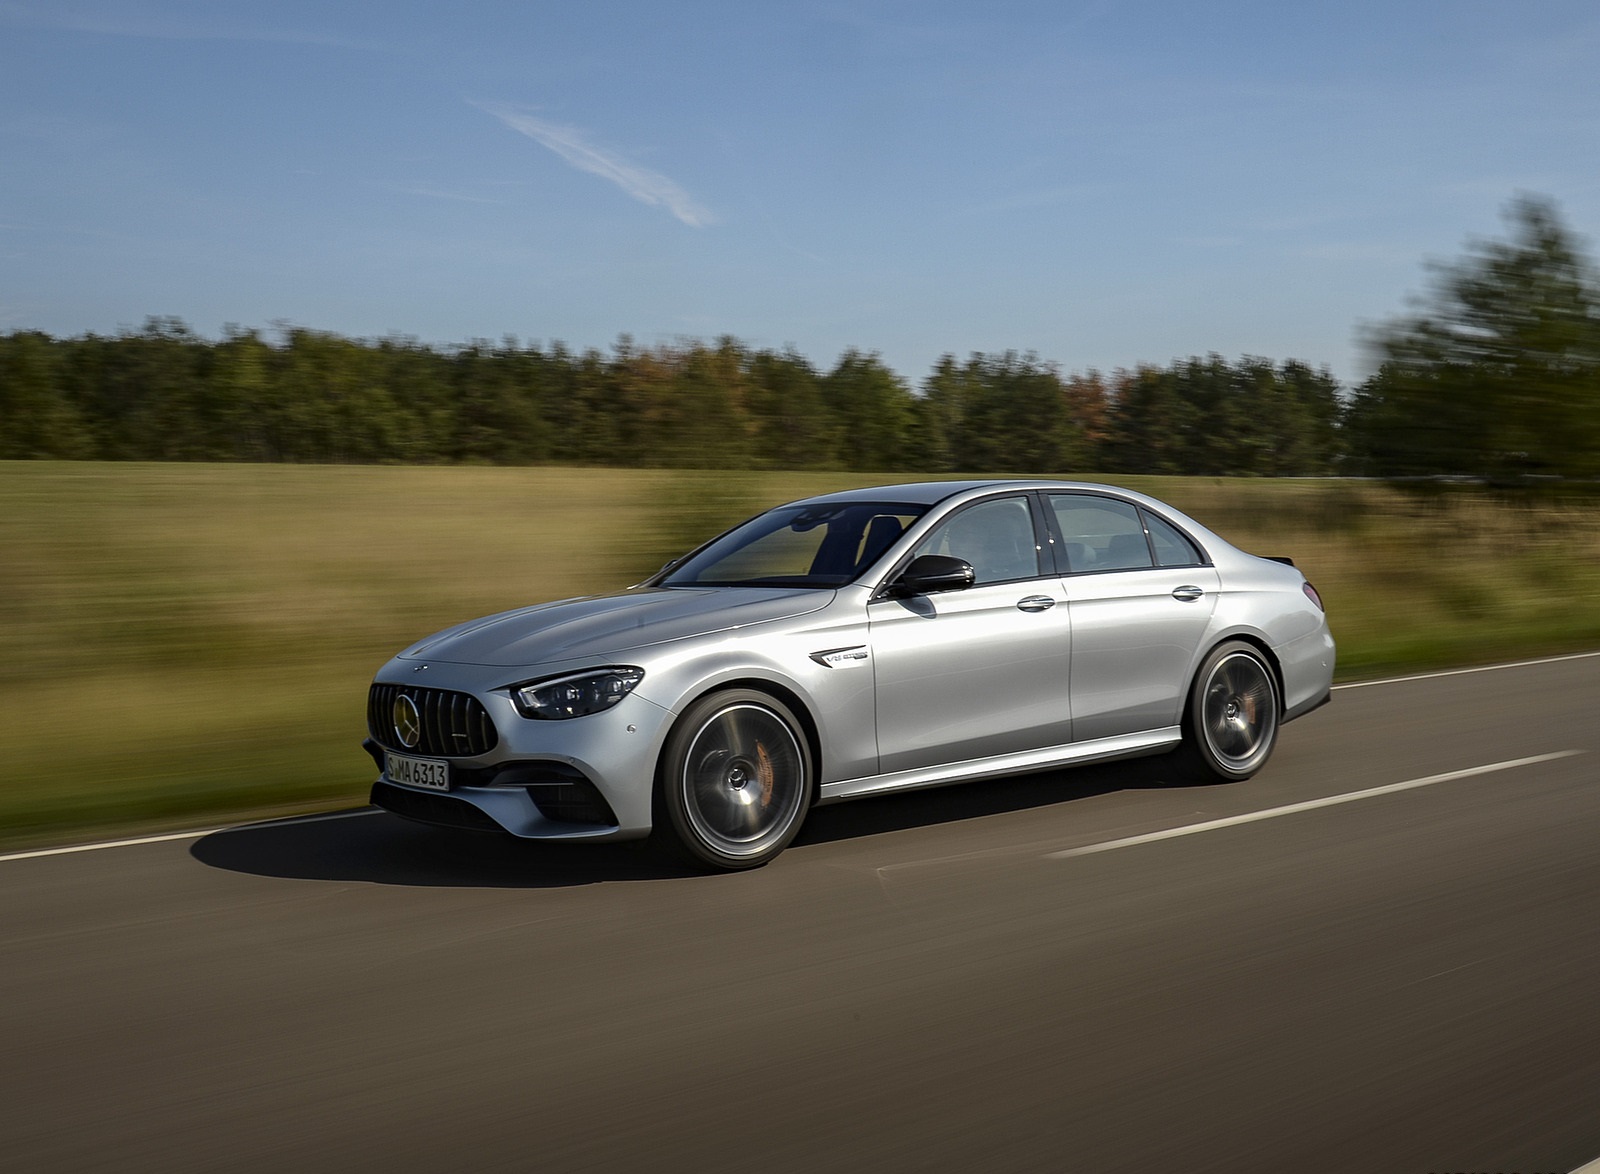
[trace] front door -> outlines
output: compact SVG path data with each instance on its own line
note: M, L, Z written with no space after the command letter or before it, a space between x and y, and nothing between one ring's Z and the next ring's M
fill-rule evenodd
M1067 702L1072 632L1061 581L1048 567L1029 495L1019 494L986 499L958 511L920 543L914 554L948 554L973 564L976 583L969 589L873 602L868 609L876 688L880 773L889 773L1060 745L1072 740L1072 716Z

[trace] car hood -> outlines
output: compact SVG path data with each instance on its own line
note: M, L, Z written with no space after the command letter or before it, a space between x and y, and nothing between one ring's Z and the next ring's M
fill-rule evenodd
M471 621L434 634L400 653L401 658L500 666L522 666L588 657L604 658L628 649L720 632L808 613L825 605L835 594L829 590L710 587L706 588L641 588L606 595L581 597L518 609Z

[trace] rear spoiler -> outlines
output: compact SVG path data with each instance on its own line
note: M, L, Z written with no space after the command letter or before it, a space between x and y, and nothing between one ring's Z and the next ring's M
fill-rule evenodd
M1283 556L1262 556L1268 559L1268 561L1272 561L1293 567L1295 565L1291 557Z

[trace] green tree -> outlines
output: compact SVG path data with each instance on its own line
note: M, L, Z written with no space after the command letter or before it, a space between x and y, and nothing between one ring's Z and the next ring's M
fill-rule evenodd
M85 339L79 372L86 377L77 392L78 406L95 424L97 454L103 458L155 460L205 459L212 451L207 433L211 414L205 370L209 355L209 346L176 317L150 317L138 333L126 332L114 339Z
M842 356L832 371L821 381L821 398L840 425L839 462L842 467L859 470L895 470L907 465L915 403L904 381L884 364L876 353L867 354L851 349Z
M1290 424L1282 431L1271 462L1264 472L1285 476L1326 476L1339 471L1344 453L1344 439L1340 430L1342 407L1339 384L1326 367L1316 371L1294 359L1279 366L1277 380L1280 394L1288 398Z
M1190 436L1199 426L1195 405L1181 393L1180 379L1176 370L1142 366L1133 371L1118 371L1114 381L1111 417L1103 451L1108 472L1150 474L1181 474L1190 472Z
M609 361L593 347L576 356L558 341L551 348L551 376L548 388L553 459L576 464L636 463L645 460L638 439L641 423L635 416L636 406L629 403L618 375L618 363Z
M1374 334L1380 369L1358 392L1348 411L1348 430L1366 468L1381 475L1476 474L1505 479L1528 474L1600 475L1600 280L1550 200L1529 196L1516 199L1507 212L1510 240L1474 242L1463 260L1435 267L1433 289L1417 314L1394 321Z
M230 459L260 461L275 459L262 409L270 401L276 354L255 330L243 331L230 328L224 341L215 348L210 370L219 406L226 405L227 425L226 450Z
M961 426L957 433L956 468L974 470L1000 470L1040 473L1064 470L1077 463L1082 454L1081 433L1068 411L1064 385L1055 367L1040 363L1036 356L1009 352L999 355L971 355L964 372Z
M838 468L839 424L822 397L819 374L808 361L790 349L781 354L763 350L749 357L746 373L748 381L747 404L754 431L751 442L752 465L764 468L797 469Z
M714 349L695 342L684 349L665 347L640 352L620 345L612 369L630 420L642 422L637 460L646 464L688 468L750 468L752 428L746 410L745 350L733 339L724 337Z
M1109 412L1095 411L1092 397L1084 419L1098 419L1093 428L1103 439L1097 449L1107 468L1114 472L1222 476L1313 476L1334 472L1341 443L1339 386L1329 373L1292 360L1276 367L1269 359L1247 356L1233 364L1214 354L1176 362L1166 369L1147 367L1118 374Z
M970 370L958 364L953 355L945 354L938 361L934 370L924 382L921 394L914 401L909 442L909 456L913 467L930 471L946 472L959 471L968 449L966 432L969 402L975 391Z
M540 355L524 352L509 338L498 349L480 341L459 350L450 358L451 388L448 411L440 411L441 404L429 403L425 414L437 413L452 425L452 438L447 452L440 454L451 460L476 463L518 464L535 462L547 454L548 444L540 408Z
M37 332L20 332L0 338L0 459L56 458L89 456L92 452L92 437L87 433L75 404L62 392L66 376L60 350L47 335Z

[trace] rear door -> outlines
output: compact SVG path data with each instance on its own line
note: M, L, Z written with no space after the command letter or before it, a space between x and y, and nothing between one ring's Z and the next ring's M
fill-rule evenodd
M1074 740L1081 741L1178 725L1188 686L1188 674L1210 623L1220 580L1199 546L1173 524L1134 503L1101 495L1065 492L1044 494L1072 633L1070 685Z

